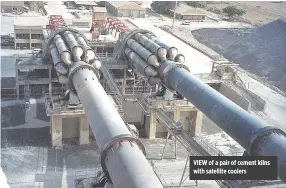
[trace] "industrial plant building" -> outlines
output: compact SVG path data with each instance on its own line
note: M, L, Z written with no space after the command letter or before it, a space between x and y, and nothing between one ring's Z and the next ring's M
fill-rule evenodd
M14 25L15 49L24 49L41 48L44 40L43 39L43 27L45 27L48 23L48 18L43 16L44 17L34 17L32 20L31 17L16 17L14 23Z
M136 3L135 2L123 1L107 1L106 4L107 11L113 15L119 17L129 17L140 18L144 18L145 16L145 12L146 10Z
M91 27L90 20L73 19L72 24L68 24L62 15L52 15L33 19L21 17L15 19L14 27L15 39L15 49L41 49L28 54L2 59L11 63L9 69L13 70L13 75L9 77L4 75L1 80L1 99L16 99L24 112L18 118L25 123L26 112L36 111L36 119L41 117L40 110L44 110L49 138L48 147L37 148L40 156L40 150L51 156L45 160L60 168L62 174L66 173L66 169L73 169L76 165L81 166L80 161L77 165L74 156L70 156L74 166L69 166L67 161L59 151L70 145L79 145L83 153L88 154L85 149L93 143L97 144L98 163L87 168L99 167L99 173L93 173L91 177L81 177L71 176L67 177L74 180L76 188L102 187L107 188L122 187L167 187L155 170L152 159L150 166L145 147L138 137L153 140L165 138L160 158L164 159L164 153L173 154L176 160L178 144L184 149L182 153L187 156L180 186L181 186L190 156L223 156L223 152L200 139L203 121L213 121L221 129L234 138L237 143L241 145L243 152L261 156L274 154L286 158L282 150L286 144L285 131L275 127L265 127L263 122L254 118L248 111L263 112L266 102L257 95L243 87L237 75L238 65L219 57L211 62L212 66L208 73L192 73L186 63L186 56L171 42L158 37L154 32L139 28L131 21L135 19L109 17L108 12L118 17L132 17L141 18L145 17L145 9L133 2L106 2L106 7L96 7L93 1L83 2L75 1L74 5L78 8L83 6L92 12ZM180 8L169 14L176 14L178 19L191 20L205 20L205 14ZM234 180L214 180L221 187L246 186L258 185L262 181ZM36 164L41 168L36 174L38 182L49 173L45 166ZM17 107L13 106L4 112L5 120L9 121L9 112ZM35 98L42 102L31 109L31 100ZM285 169L281 168L279 177L285 182ZM171 140L174 151L166 151ZM278 152L271 149L274 144L279 148ZM282 164L285 160L277 162Z
M75 5L76 8L81 8L83 7L87 10L92 10L93 8L94 7L98 5L93 1L73 1Z
M179 5L175 10L170 10L170 16L173 17L175 12L175 14L176 18L181 20L185 20L202 21L207 19L207 15L200 10L196 8L192 8L188 6L183 5Z
M107 12L106 7L93 7L92 12L92 19L95 20L106 20L107 14Z
M9 13L26 12L30 9L25 5L24 1L1 1L1 12L4 13Z

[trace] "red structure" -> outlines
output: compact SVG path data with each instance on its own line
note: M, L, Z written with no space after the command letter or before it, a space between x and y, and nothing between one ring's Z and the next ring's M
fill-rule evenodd
M120 38L125 32L129 31L128 27L123 23L119 20L115 18L116 19L112 18L107 18L107 21L105 26L108 30L108 32L111 28L112 29L111 32L113 33L114 28L116 31L115 35L116 35L118 31L119 33Z
M50 15L50 18L49 23L50 29L55 30L53 29L60 28L67 27L67 26L62 16L60 15Z

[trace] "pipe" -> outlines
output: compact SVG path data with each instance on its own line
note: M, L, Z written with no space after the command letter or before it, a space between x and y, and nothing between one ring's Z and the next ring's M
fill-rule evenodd
M54 40L54 42L56 46L62 60L66 65L70 66L72 64L71 57L70 53L64 41L61 37L60 35L56 35L53 40Z
M100 61L97 59L93 59L90 64L92 66L96 69L99 70L100 69L102 65Z
M145 76L149 76L153 77L158 75L158 72L153 68L149 65L142 59L133 51L129 48L126 48L125 51L125 53L130 60L132 61L133 65L136 69L139 72L143 75Z
M151 65L155 67L159 67L160 65L158 61L157 56L153 54L149 51L134 40L133 39L129 39L127 42L128 47L129 47L133 50L141 57Z
M165 84L170 88L175 90L185 97L197 107L201 111L244 148L245 148L249 155L258 156L278 156L279 175L280 179L286 182L286 135L282 130L268 126L263 122L259 120L249 113L241 108L218 92L194 76L189 73L186 69L176 66L174 62L167 62L160 72L164 79ZM166 68L168 69L167 73L163 73ZM171 65L173 68L169 69Z
M67 76L65 75L57 74L59 83L63 84L64 85L68 84L69 81Z
M148 81L150 84L151 85L155 85L160 83L160 79L156 77L150 77L149 76Z
M86 61L84 62L89 63L90 60L91 62L91 60L96 58L95 53L92 49L92 48L89 47L83 37L78 34L75 36L77 41L79 45L81 45L82 48L84 52L84 57L83 61Z
M49 34L47 30L48 29L43 29L42 32L43 30L43 34L44 40L47 40L49 36Z
M145 36L140 33L136 33L138 34L135 34L135 39L141 44L149 50L155 54L159 57L161 61L165 61L166 60L167 50L149 39Z
M185 56L181 54L178 54L175 58L175 62L184 63L185 61Z
M68 73L68 69L66 65L64 64L63 64L57 49L56 50L56 46L53 44L50 49L51 49L50 51L52 58L53 64L54 62L54 67L57 73L58 72L60 74L66 74Z
M73 34L69 31L65 31L64 33L64 37L68 45L72 52L74 59L74 61L78 61L81 60L81 56L83 55L83 51L82 47L80 47Z
M87 64L83 62L76 62L72 65L69 77L85 110L88 115L88 119L98 145L102 154L101 159L103 165L103 169L107 169L115 188L163 188L161 184L144 155L132 137L130 132L98 80L92 68Z
M166 44L156 37L149 33L146 33L145 36L162 47L166 48L167 50L167 59L171 60L175 60L175 58L178 54L178 49L176 47L172 46L170 46Z

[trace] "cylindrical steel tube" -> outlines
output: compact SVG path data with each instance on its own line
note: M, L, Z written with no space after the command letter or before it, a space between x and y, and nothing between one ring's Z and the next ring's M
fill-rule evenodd
M49 35L49 32L46 30L48 29L43 29L43 36L45 41L48 37Z
M76 39L79 45L81 45L82 48L84 52L84 57L83 61L86 61L84 62L89 63L90 60L95 59L96 55L95 57L95 53L92 49L92 48L89 47L83 37L79 35L76 35Z
M83 50L81 46L80 48L80 46L76 40L73 34L69 31L65 31L64 34L65 39L72 52L74 59L74 61L78 61L81 60L81 56L83 55Z
M101 152L106 144L110 139L122 134L125 135L131 135L123 120L112 103L92 70L85 68L79 68L73 75L71 79L80 100L87 114L90 125L96 139ZM114 187L119 188L164 188L155 174L147 160L135 142L123 141L112 146L112 150L107 151L107 158L104 159L110 176L112 180ZM76 66L77 62L73 64Z
M59 83L64 84L68 84L69 81L67 76L66 75L62 75L58 74L58 79Z
M167 45L167 44L161 41L161 40L154 36L149 33L146 33L145 36L162 47L163 47L167 49L167 58L170 60L174 60L178 53L178 51L176 47Z
M65 64L70 65L72 64L71 57L70 53L64 41L61 37L60 35L56 35L54 38L54 42L56 46L62 60Z
M140 33L138 33L135 35L135 39L141 44L149 50L154 53L159 57L161 61L165 61L166 60L167 50L163 47L160 46Z
M51 49L50 51L52 58L52 62L53 60L55 70L60 74L67 74L68 72L68 67L65 66L65 64L63 64L57 49L56 50L56 46L53 44L50 49Z
M185 56L181 54L178 54L175 58L175 62L184 63L185 61Z
M218 92L191 74L186 70L182 68L175 68L170 70L166 78L167 85L178 92L185 97L230 136L235 140L252 155L269 155L278 156L279 162L279 177L286 183L286 137L276 131L268 132L262 136L262 134L267 125L263 122L259 120L249 113L241 108ZM252 144L254 140L259 140ZM261 135L260 138L256 135Z
M136 69L139 72L143 75L148 77L149 76L153 76L151 77L157 76L158 72L153 68L149 65L135 53L135 52L128 48L126 48L125 51L125 53L130 60L132 61L133 65Z
M160 64L159 63L156 55L153 54L137 42L135 40L131 39L130 38L127 42L128 47L135 51L139 56L151 65L155 67L159 67Z
M101 63L98 59L93 59L90 64L92 66L97 69L100 69L102 64Z

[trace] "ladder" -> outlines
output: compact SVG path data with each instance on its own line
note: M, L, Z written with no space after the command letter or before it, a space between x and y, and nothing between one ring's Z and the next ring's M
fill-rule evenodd
M28 76L28 72L25 76L24 83L24 97L26 109L29 109L30 107L30 85Z

